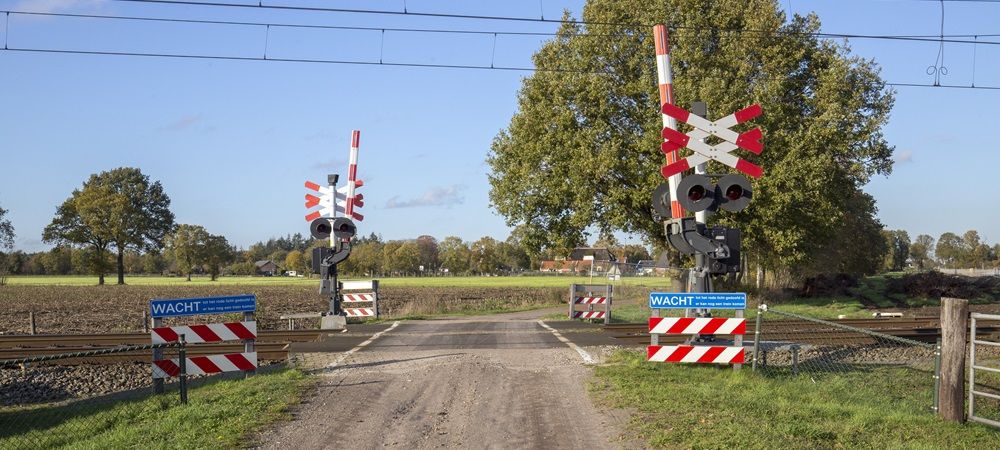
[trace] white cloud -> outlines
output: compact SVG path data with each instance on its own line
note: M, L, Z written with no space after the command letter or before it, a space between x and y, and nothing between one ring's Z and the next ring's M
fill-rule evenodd
M453 185L445 187L432 187L417 197L405 200L400 200L398 196L390 198L384 207L388 209L395 208L400 208L430 206L450 206L463 204L465 199L461 192L465 190L467 186L461 185Z
M201 121L201 117L197 115L185 115L159 128L162 130L173 131L179 131L190 128Z
M913 152L910 150L902 150L893 153L893 159L896 164L901 164L911 162L913 161Z

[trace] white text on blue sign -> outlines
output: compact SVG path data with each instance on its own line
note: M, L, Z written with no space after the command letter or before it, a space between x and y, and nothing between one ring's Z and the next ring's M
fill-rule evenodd
M649 297L649 307L652 309L675 309L698 308L727 309L746 309L746 293L664 293L652 292Z
M252 294L242 295L198 298L151 300L150 305L151 317L157 318L183 316L203 314L216 314L240 312L250 312L256 310L256 297Z

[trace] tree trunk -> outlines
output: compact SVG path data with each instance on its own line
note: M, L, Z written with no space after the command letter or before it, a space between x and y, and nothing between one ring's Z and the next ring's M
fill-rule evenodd
M104 285L105 283L104 274L102 269L101 273L99 273L99 285Z
M187 275L186 279L189 283L191 280L191 272L190 269L187 273Z
M117 253L117 270L118 280L117 284L121 285L125 285L124 276L124 254L123 250L120 246Z

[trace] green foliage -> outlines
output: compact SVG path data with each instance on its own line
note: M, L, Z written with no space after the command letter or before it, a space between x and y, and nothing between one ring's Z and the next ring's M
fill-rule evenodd
M454 236L450 236L439 242L439 253L443 268L447 269L449 273L456 275L466 274L470 269L471 252L467 244L461 238Z
M639 234L655 246L665 246L662 225L650 209L651 192L663 180L658 171L665 159L659 150L661 122L651 29L601 25L605 23L667 23L672 28L670 42L677 104L687 108L695 100L708 102L711 117L720 117L757 101L766 113L753 121L763 129L768 150L749 158L764 167L767 176L755 182L754 204L743 212L716 216L721 223L742 227L745 251L766 268L792 271L816 268L824 254L836 253L843 265L861 274L881 264L883 254L865 256L867 240L857 241L841 230L846 220L854 221L852 228L879 240L874 203L859 190L873 175L890 173L892 149L881 134L894 100L872 62L850 56L848 48L810 35L821 28L815 15L787 20L774 1L657 0L590 0L582 16L590 25L564 24L556 37L533 56L539 70L524 80L519 96L519 109L506 129L496 136L489 159L492 204L510 225L516 225L531 246L568 249L583 243L590 228L607 235L616 230ZM751 39L725 29L763 30ZM610 35L613 39L591 39L588 34Z
M928 235L918 235L915 241L909 247L911 261L916 266L917 270L921 271L931 267L934 262L931 253L934 248L934 239Z
M198 225L180 224L166 239L166 244L168 249L174 257L178 270L187 276L187 280L191 281L191 274L197 269L202 268L211 275L212 282L216 279L223 266L234 258L234 253L232 248L223 236L209 234L204 227Z
M13 249L15 233L14 228L10 220L5 217L9 211L0 207L0 250L9 250Z
M8 211L0 207L0 287L6 283L6 275L11 272L12 260L4 250L8 251L13 249L14 237L15 237L14 228L10 220L5 218Z
M122 167L90 176L81 189L74 190L71 196L57 210L56 216L43 233L43 240L52 243L88 246L94 253L90 266L100 278L100 284L103 284L103 276L108 270L104 263L106 253L113 246L117 253L118 284L124 284L124 253L128 249L139 251L156 250L162 247L164 237L173 228L173 215L169 210L170 201L159 182L150 183L148 177L135 168Z
M470 245L471 261L471 269L480 274L495 274L500 265L500 261L499 242L489 236L485 236Z
M901 271L905 269L907 261L910 255L910 239L908 233L904 230L883 230L882 234L886 242L887 251L885 261L882 269L886 271Z

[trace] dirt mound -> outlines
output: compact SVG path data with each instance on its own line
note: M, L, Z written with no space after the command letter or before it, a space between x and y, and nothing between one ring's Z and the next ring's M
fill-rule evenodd
M821 297L829 297L852 296L851 289L858 286L858 278L847 274L822 274L817 276L806 279L799 294L802 297L810 298Z
M912 297L932 298L947 297L961 298L979 302L1000 302L1000 277L991 276L981 277L969 277L957 275L951 275L933 271L923 273L911 274L896 278L887 278L886 290L887 294L902 294Z

